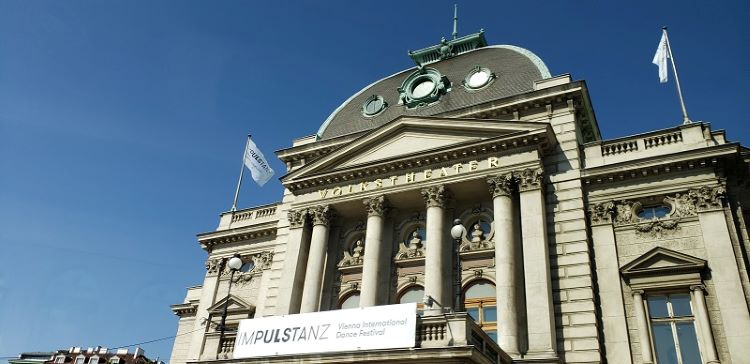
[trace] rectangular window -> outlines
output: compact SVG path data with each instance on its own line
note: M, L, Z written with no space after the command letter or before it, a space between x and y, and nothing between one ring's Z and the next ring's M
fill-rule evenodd
M647 297L653 343L656 354L657 364L698 364L702 363L697 341L694 320L691 307L689 294L680 293L676 294L651 295Z
M85 359L84 357L77 357L75 361L75 364L83 364Z

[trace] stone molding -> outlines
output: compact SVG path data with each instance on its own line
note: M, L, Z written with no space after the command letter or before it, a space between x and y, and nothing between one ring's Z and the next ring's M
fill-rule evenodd
M589 208L589 214L590 222L592 226L600 225L611 224L615 213L615 206L614 202L609 201L595 204Z
M427 207L439 207L444 208L447 204L451 197L450 191L443 185L434 186L425 188L421 190L421 194L425 201Z
M298 210L290 210L286 213L290 224L290 228L303 228L307 218L308 211L304 209L300 209Z
M516 184L516 180L512 172L511 173L503 174L489 177L487 180L489 187L490 192L493 198L501 196L510 196L514 190Z
M320 225L329 226L330 221L333 217L333 209L328 205L323 205L319 206L316 206L309 209L308 212L312 218L313 225Z
M542 188L543 168L528 168L518 172L514 172L514 175L518 182L519 189L521 192L534 190Z
M384 195L380 195L375 197L369 198L365 198L363 201L368 213L368 216L378 216L385 217L390 209L389 203L387 199Z

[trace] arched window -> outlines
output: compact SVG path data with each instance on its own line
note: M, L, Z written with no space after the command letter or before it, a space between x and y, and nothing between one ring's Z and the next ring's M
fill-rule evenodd
M346 296L341 300L340 305L340 309L345 309L358 308L360 304L360 293L361 292L358 291L351 293Z
M464 292L464 306L466 311L475 321L491 338L497 342L497 313L496 288L494 284L488 281L478 281L469 286Z
M411 286L402 292L399 296L398 303L417 303L417 310L420 314L423 310L424 288L420 286Z

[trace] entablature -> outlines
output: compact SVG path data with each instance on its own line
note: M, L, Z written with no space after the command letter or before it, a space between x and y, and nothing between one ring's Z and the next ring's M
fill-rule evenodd
M223 230L212 232L204 233L197 236L200 244L203 249L210 252L216 247L220 245L238 242L247 241L263 238L269 238L275 236L277 232L277 227L278 219L264 223L246 227Z

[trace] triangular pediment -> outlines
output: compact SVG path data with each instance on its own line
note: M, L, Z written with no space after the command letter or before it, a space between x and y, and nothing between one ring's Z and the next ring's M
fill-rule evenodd
M233 295L229 295L218 301L208 308L207 311L211 314L221 314L225 306L227 307L227 311L232 312L242 312L247 311L252 312L256 309L254 306L239 298Z
M706 266L706 261L683 253L661 247L657 247L624 265L621 269L623 276L628 277L650 275L660 275L674 273L689 273L702 271Z
M443 118L437 117L401 117L358 138L344 146L291 172L282 178L283 183L332 172L355 169L422 155L426 156L452 148L493 139L517 136L547 130L550 125L542 123L477 119ZM550 128L549 135L553 135Z

